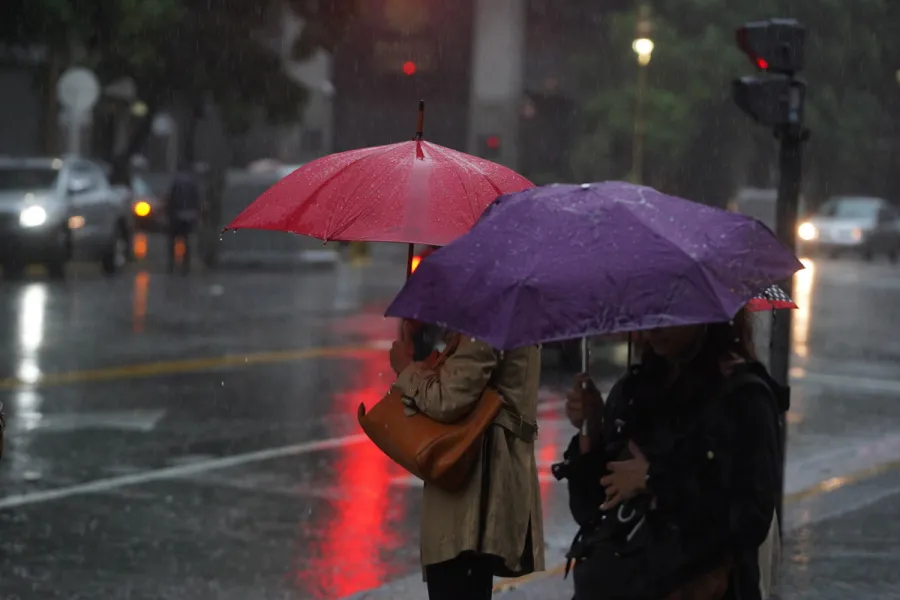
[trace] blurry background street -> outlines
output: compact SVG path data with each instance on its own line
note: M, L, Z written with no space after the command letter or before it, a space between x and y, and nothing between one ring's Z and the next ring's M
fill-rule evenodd
M0 474L0 600L252 599L423 598L418 565L419 485L365 440L356 421L357 405L377 402L392 382L387 353L398 325L381 314L403 282L406 250L398 246L346 247L264 230L220 235L221 228L278 179L328 153L412 139L418 101L427 103L424 139L502 164L537 183L629 180L693 200L750 214L774 228L780 162L772 132L748 120L730 97L731 80L769 67L736 48L734 29L752 18L797 17L809 30L802 75L810 81L803 121L813 134L804 147L798 235L811 258L794 280L793 393L789 438L784 599L899 598L900 416L900 230L900 2L742 1L714 2L555 0L263 0L228 2L173 0L5 0L0 39L0 391L8 426ZM546 347L538 447L550 568L558 567L573 533L564 490L547 473L572 433L561 411L573 361ZM176 169L194 171L202 197L190 275L167 275L165 198ZM567 600L568 585L557 571L530 582L498 582L510 597ZM625 365L624 347L595 340L593 374L606 387ZM759 315L759 347L765 356L770 315Z
M68 283L49 282L40 274L0 287L1 394L8 416L7 452L0 466L0 520L4 598L98 598L109 597L150 598L340 598L417 573L418 484L361 437L355 417L357 404L377 402L391 381L386 354L397 324L380 316L403 278L403 247L377 247L369 265L356 268L343 263L277 272L217 271L188 277L166 275L153 247L162 241L150 236L147 257L119 279L106 280L89 267L77 269ZM893 266L818 259L796 277L795 392L791 420L788 493L795 493L826 480L835 490L850 482L839 478L900 457L900 346L891 327L900 317L900 280ZM547 473L572 432L561 414L561 390L567 379L554 364L557 356L545 348L546 376L542 397L540 450L550 564L558 564L572 533L563 489ZM615 364L595 363L598 378L607 382L616 372ZM788 567L816 568L801 556ZM810 548L813 563L820 544Z

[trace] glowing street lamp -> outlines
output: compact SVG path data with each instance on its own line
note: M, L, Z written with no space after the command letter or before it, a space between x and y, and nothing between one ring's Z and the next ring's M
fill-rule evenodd
M632 48L637 55L638 59L638 63L642 66L645 66L650 63L654 46L654 44L652 40L648 38L638 38L633 41Z

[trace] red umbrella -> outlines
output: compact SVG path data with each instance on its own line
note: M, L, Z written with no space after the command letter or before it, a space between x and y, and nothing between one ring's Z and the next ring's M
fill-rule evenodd
M397 144L354 150L326 156L301 167L271 187L232 221L225 229L258 229L283 231L310 236L326 241L400 242L410 244L445 245L469 230L485 209L497 196L533 187L532 183L512 170L495 163L422 140L423 103L419 103L419 129L414 140Z
M749 312L756 312L779 309L798 309L797 305L778 285L772 285L761 293L749 300L744 308Z

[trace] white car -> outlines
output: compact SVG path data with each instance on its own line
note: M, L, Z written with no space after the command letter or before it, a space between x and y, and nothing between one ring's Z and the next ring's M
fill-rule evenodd
M130 245L133 228L129 191L125 188L110 185L102 167L95 162L79 158L0 158L0 263L6 277L20 275L28 263L41 263L46 265L52 277L63 277L66 264L72 258L97 260L106 274L114 274L130 259Z
M822 252L832 256L844 254L854 254L871 261L876 255L884 255L892 262L896 262L900 256L900 211L889 202L881 198L857 196L842 196L829 199L816 213L800 224L797 232L800 246L805 251Z

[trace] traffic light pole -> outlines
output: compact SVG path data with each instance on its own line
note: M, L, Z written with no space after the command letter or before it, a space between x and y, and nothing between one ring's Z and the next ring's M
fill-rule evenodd
M802 161L802 134L782 130L779 134L780 140L780 177L776 209L776 234L780 241L793 250L796 250L796 233L798 217L799 197ZM785 310L778 314L773 323L771 346L770 365L771 375L783 386L789 386L789 375L791 344L791 328L792 318L791 311ZM781 285L788 296L792 297L792 280L788 279Z
M798 86L803 84L797 83L792 87L789 102L789 123L776 128L776 134L780 141L779 169L780 175L776 208L776 234L780 241L793 251L796 251L796 237L802 169L802 145L807 136L801 121L802 95ZM775 315L772 325L770 353L770 373L777 382L783 386L783 392L790 403L790 369L792 318L792 310L781 310ZM781 428L782 474L782 489L778 509L779 522L783 523L784 476L787 442L786 412L779 416ZM789 297L793 297L793 282L791 277L781 285Z

